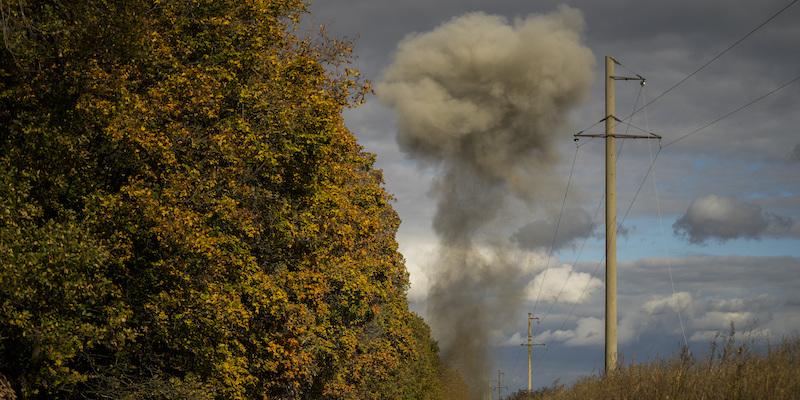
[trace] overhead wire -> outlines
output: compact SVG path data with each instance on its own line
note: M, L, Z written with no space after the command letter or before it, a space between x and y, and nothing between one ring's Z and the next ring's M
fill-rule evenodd
M585 293L588 288L589 284L588 282L579 296L578 300L574 303L567 317L559 328L560 329L556 330L552 341L546 345L544 350L541 355L537 361L536 365L532 367L532 371L536 371L536 370L547 352L553 345L555 343L555 339L562 333L564 327L571 317L575 309L585 294ZM595 277L600 267L605 259L605 254L597 264L590 278L589 283Z
M567 197L568 197L569 189L574 171L578 153L578 148L576 147L570 172L562 202L561 209L556 225L555 231L546 262L540 287L534 304L533 312L534 316L539 302L546 278L547 273L555 246L559 229L564 211Z
M664 145L660 146L654 157L651 152L650 165L632 200L619 224L619 228L623 228L622 227L644 185L651 171L653 171L655 185L655 178L654 165L662 149L674 143L698 132L742 110L799 80L799 76L746 104L706 125L676 139ZM556 332L554 338L558 336L574 312L577 305L583 297L592 279L590 279L562 325ZM688 342L680 311L678 308L678 314L685 345ZM670 264L668 261L668 270L674 298L676 293ZM535 371L546 353L554 342L546 346L536 365L533 369ZM594 277L605 259L604 255L597 265L591 277ZM665 252L669 261L668 253L666 246L666 240L664 240L665 244ZM659 216L661 221L660 203L658 204ZM649 123L646 122L647 126L646 132L649 132ZM665 237L662 220L662 235ZM679 307L678 303L676 297L676 306Z
M645 174L644 178L619 225L621 229L650 172L653 171L654 184L657 192L657 185L653 168L656 160L662 149L698 132L742 110L799 80L800 80L800 75L788 82L710 123L703 126L676 139L664 145L660 145L654 157L651 149L651 161L648 170ZM793 0L791 2L741 38L693 72L653 99L650 104L658 100L698 73L760 29L797 2L799 0ZM577 305L585 294L589 284L596 274L605 257L604 255L601 260L597 265L589 281L581 293L578 300L573 306L569 314L561 326L556 332L556 338L571 317ZM640 111L645 110L645 118L647 121L646 112L647 103L637 110L634 106L634 111L624 119L629 119ZM678 310L679 318L684 339L684 343L688 343L680 311ZM545 346L545 350L539 358L536 365L535 370L553 343ZM643 130L629 123L624 123L625 125L649 134L649 125L646 121L647 129ZM673 298L675 295L674 282L672 278L671 266L668 265L669 274L673 292ZM563 212L567 194L565 192L565 198L562 204L562 208L556 230L560 224L561 216ZM605 120L602 120L579 132L579 134L591 129ZM579 257L582 251L586 241L591 234L591 228L579 253ZM570 173L570 182L574 170L575 160L573 160L572 170ZM661 219L660 205L657 198L657 204L660 221ZM557 300L566 286L566 282L556 298ZM537 306L541 293L541 286L536 301ZM545 315L545 317L549 314L555 304L555 300L554 303ZM668 259L668 253L666 247L666 239L664 239L665 247L665 252ZM662 235L664 238L663 221L661 223ZM575 157L577 158L577 150L582 144L576 145L576 153ZM553 240L553 247L557 236L557 230ZM595 215L595 221L599 211L599 205ZM625 69L630 71L628 68L619 63ZM548 255L548 265L551 257ZM572 275L572 270L567 279ZM594 219L591 226L594 227ZM568 183L567 191L570 188ZM623 123L621 120L617 123ZM600 204L602 206L602 198ZM577 258L575 264L577 266Z
M694 76L745 40L770 22L797 2L799 0L792 0L792 1L735 42L691 73L657 96L648 103L651 105L682 84ZM603 119L577 133L580 134L591 129L605 121L605 119ZM628 119L640 112L643 108L635 109L629 116L623 119ZM617 61L617 64L631 73L636 73ZM780 87L785 86L799 79L799 77ZM595 138L589 138L584 144L592 141Z
M605 193L603 193L597 207L589 228L574 262L571 270L566 279L564 284L545 315L540 320L541 323L550 313L563 292L576 267L582 253L594 228L596 221L605 198ZM546 345L544 350L538 360L536 366L531 369L535 371L541 361L551 346L555 343L555 339L559 336L566 324L573 315L575 310L580 303L593 279L594 279L600 267L605 259L605 255L602 256L591 275L578 298L573 305L564 321L555 333L553 340L550 344ZM620 155L624 141L621 141L616 154ZM635 108L639 98L642 94L641 88L634 103ZM575 161L573 161L573 170L574 166ZM537 334L538 332L538 323L537 325ZM576 150L576 158L577 154L577 145Z
M509 374L510 380L510 382L516 382L520 379L519 378L514 376L514 373L516 369L521 353L522 349L522 344L519 348L518 354L517 355L516 360L512 369L511 374Z
M685 138L695 134L709 127L754 104L792 84L800 79L799 75L791 80L765 94L736 109L701 127L693 131L683 135L663 145L662 148L669 146Z
M686 336L686 332L682 317L680 303L677 297L676 292L675 285L671 268L671 264L667 245L666 236L663 223L663 219L660 206L660 199L659 195L655 169L653 167L652 173L658 214L664 247L665 257L673 295L673 299L675 299L676 309L684 341L684 345L688 347L688 341ZM649 124L647 116L646 103L645 97L643 92L644 114L646 127L649 129ZM652 146L648 142L648 146L650 153L651 165L654 165L652 150Z
M650 105L651 105L698 73L712 63L756 32L766 25L779 15L797 2L799 0L792 0L792 1L748 33L711 59L696 70L685 77L668 89L650 101ZM634 110L633 114L640 112L644 107Z
M674 281L666 243L666 237L663 226L663 220L660 208L660 204L654 166L655 166L655 161L664 145L660 147L654 158L651 145L649 146L650 152L650 166L636 193L620 223L621 228L634 204L634 203L645 183L648 175L652 172L655 189L656 201L659 219L666 257L668 270L673 296L676 300L676 307L680 325L685 345L689 345L686 336L685 328L680 310L680 306L677 301ZM649 123L647 117L646 103L644 94L642 89L643 106L645 117L645 123L649 131Z
M573 305L569 313L553 337L553 341L545 345L544 350L538 360L536 365L532 367L532 371L535 371L549 349L555 343L555 339L559 336L567 322L568 322L577 306L580 302L588 289L588 283L583 289L577 300ZM593 218L586 235L573 263L573 271L575 268L579 260L593 231L601 208L605 198L605 194L603 194L600 199L596 208ZM590 277L589 283L596 275L605 258L605 254L598 263ZM538 323L537 325L537 334L538 332Z
M571 317L575 309L580 302L589 286L590 282L596 275L599 269L600 265L602 265L605 260L605 254L597 264L593 273L592 274L590 279L587 283L577 301L573 305L567 317L555 334L554 339L559 335L563 328ZM660 152L661 148L659 150L651 161L650 166L644 177L625 214L619 224L619 229L623 226L628 214L631 210L632 206L639 194L651 171ZM545 350L537 362L536 366L538 366L547 351L555 341L553 340L550 345L545 346ZM537 370L534 366L533 371Z
M559 292L554 299L549 309L540 320L540 322L544 321L553 309L558 300L563 293L570 279L575 271L575 268L577 264L577 259L574 265L573 265L564 282ZM642 95L643 86L642 86L634 103L634 109L639 101L638 100ZM622 152L622 148L624 144L624 140L622 140L617 151L618 159ZM585 240L588 240L588 236L592 234L590 229ZM602 199L606 197L604 193L599 204L602 204ZM554 234L553 247L555 244L555 236ZM562 214L564 209L563 204L562 205ZM575 156L577 159L577 148ZM573 160L573 170L575 161ZM564 199L566 202L566 193ZM559 221L561 220L561 216L559 216ZM598 213L600 206L598 206ZM591 227L594 223L593 220ZM551 248L551 254L552 252L552 247ZM628 125L629 127L633 125ZM597 216L597 211L595 217ZM627 128L626 133L627 135Z

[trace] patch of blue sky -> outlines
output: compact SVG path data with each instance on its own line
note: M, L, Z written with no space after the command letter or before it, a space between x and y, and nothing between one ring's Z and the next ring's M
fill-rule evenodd
M617 261L632 261L645 258L658 257L713 256L738 255L759 257L788 255L800 258L800 239L792 238L775 238L765 237L758 239L739 238L722 241L712 238L701 244L691 243L685 238L675 234L672 227L673 220L663 220L664 233L662 234L660 222L656 219L639 219L626 222L627 226L635 231L628 236L619 235L617 241ZM589 240L580 253L580 261L597 260L603 259L605 254L605 239L601 237ZM558 255L562 262L572 262L578 255L580 247L572 249L563 249Z

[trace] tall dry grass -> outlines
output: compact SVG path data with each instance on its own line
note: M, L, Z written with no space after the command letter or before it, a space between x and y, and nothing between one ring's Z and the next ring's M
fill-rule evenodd
M800 336L787 337L776 343L771 343L769 339L749 334L738 337L732 323L729 334L718 334L707 353L701 357L696 356L686 348L669 358L652 360L640 363L621 361L616 372L608 374L598 374L580 379L567 386L556 382L552 387L540 389L534 393L518 392L508 398L513 400L544 399L680 399L692 400L733 399L800 399Z

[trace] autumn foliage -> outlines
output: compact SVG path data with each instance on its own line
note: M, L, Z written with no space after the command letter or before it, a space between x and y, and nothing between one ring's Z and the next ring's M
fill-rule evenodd
M137 0L95 1L1 0L3 43L0 55L0 371L19 398L216 399L423 399L440 397L438 349L425 322L407 309L407 274L394 237L399 223L371 154L365 153L345 126L340 112L363 101L370 86L350 67L352 44L327 37L324 30L296 33L306 6L297 0Z

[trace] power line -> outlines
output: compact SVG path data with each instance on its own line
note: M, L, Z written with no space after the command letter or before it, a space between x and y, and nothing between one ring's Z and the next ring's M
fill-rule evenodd
M606 256L603 256L597 265L586 285L584 287L578 299L574 304L561 326L557 331L550 345L546 346L543 353L539 358L536 365L533 369L536 369L549 348L555 343L555 339L563 329L566 324L572 316L577 306L587 291L589 286L596 275ZM655 162L661 149L661 147L655 157L651 157L651 161L650 166L644 177L625 214L619 224L619 229L623 226L628 214L636 200L650 172L653 168ZM603 194L596 210L592 225L593 227L603 201ZM638 98L643 96L643 87L637 97L636 103L638 103ZM580 254L580 252L573 266L573 271L577 264ZM616 153L620 154L622 144L621 142L619 151ZM552 306L545 316L549 314L553 307ZM588 234L584 241L584 245L589 236ZM628 124L629 128L633 125ZM591 232L590 228L589 235ZM634 107L635 109L635 102Z
M556 339L560 334L563 330L564 327L571 317L575 309L584 295L591 281L596 275L605 258L605 254L598 263L590 279L587 283L577 301L573 305L567 317L557 331L555 331L555 334L550 342L550 344L546 346L542 354L537 361L536 365L533 367L533 371L535 372L548 350L556 343Z
M655 169L653 169L653 181L660 226L663 240L665 257L672 290L674 300L675 298L677 314L683 336L685 346L688 346L688 342L681 312L680 304L676 294L675 285L671 268L671 264L667 245L666 236L664 229L663 219L661 211L659 195ZM652 158L652 148L651 150L651 160Z
M670 145L709 127L734 114L775 93L797 81L800 80L800 76L798 76L793 79L787 82L780 86L748 103L701 127L678 138L662 146L662 148Z
M546 346L533 369L535 371L549 349L556 342L555 340L573 314L575 309L584 295L589 285L596 275L605 257L604 255L598 263L589 280L571 309L568 315L557 331L550 344ZM575 269L596 223L597 219L605 197L605 194L603 194L598 204L589 228L573 264L573 270ZM550 314L551 308L545 316Z
M657 159L662 149L676 142L694 134L736 113L788 86L799 80L800 80L800 75L763 95L711 122L660 147L651 161L650 165L646 173L624 215L619 225L621 229L625 221L641 191L647 178L652 170ZM587 290L591 280L595 277L598 270L604 259L604 256L598 263L587 284L582 291L578 301L574 304L565 320L557 331L553 339L549 345L545 347L544 351L537 361L536 366L532 369L535 371L549 349L556 341L555 339L560 333L573 314L575 309ZM596 211L592 226L594 226L594 221L599 213L600 206L602 203L602 199ZM589 233L584 240L584 246L591 232L591 228ZM552 306L545 315L545 317L552 311ZM671 282L672 281L671 270L669 270ZM577 258L572 268L577 265ZM582 245L578 258L583 249ZM675 291L673 282L673 296ZM684 340L686 341L684 330ZM632 127L634 125L626 124ZM645 107L640 108L645 110Z
M575 267L580 256L580 251L577 258L572 268L568 274L558 294L553 301L550 307L541 319L543 322L547 316L548 316L555 306L556 303L564 291L570 279L575 271ZM585 236L583 246L590 236L601 205L605 194L603 194L593 219L586 237ZM636 99L633 104L633 108L635 109L638 103L638 99L643 95L643 91L644 85L642 85ZM616 161L620 160L622 153L622 148L624 144L624 140L620 142L620 144L617 153L618 156ZM634 125L631 125L626 123L627 127L625 132L627 135L628 129ZM573 170L575 162L573 159ZM577 147L576 152L575 157L577 157ZM555 236L554 238L553 246L555 243ZM619 121L619 123L624 123L623 121ZM562 204L562 213L564 209ZM634 72L629 70L629 72L634 73ZM560 222L561 217L560 215L559 220ZM582 252L583 247L582 245L581 252ZM639 128L634 127L635 129ZM552 246L551 249L552 252Z
M591 234L601 206L605 197L605 194L603 194L597 208L591 224L578 255L573 266L564 283L561 289L545 315L542 317L542 321L549 315L563 292L570 278L573 274L578 261L588 239ZM601 260L590 277L582 291L578 299L574 304L558 331L556 331L555 339L569 320L583 297L588 289L589 286L596 275L599 268L605 256ZM638 101L638 100L643 94L643 89L644 85L643 84L636 99L633 104L634 110ZM537 367L546 352L553 343L549 344L551 345L546 346L545 350L537 362ZM617 149L617 154L621 153L622 147L625 141L622 141L618 150ZM626 134L619 136L627 136L627 130L633 125L627 124ZM576 149L576 159L577 157L577 147ZM616 163L619 159L618 157L615 161ZM562 214L564 208L562 204ZM575 161L573 161L573 170L574 166ZM559 222L561 217L559 216ZM623 122L618 120L617 120L619 122Z
M619 225L622 226L625 220L641 190L648 175L653 168L654 164L660 153L661 149L700 131L761 100L791 84L800 79L800 75L790 81L764 95L729 113L706 125L698 129L680 137L660 147L654 158L651 158L651 164L645 176ZM650 102L651 104L667 94L695 75L746 39L760 29L797 2L799 0L794 0L741 38L693 72L659 95ZM580 300L578 300L573 306L569 314L556 333L556 338L573 314L576 307ZM579 298L582 298L589 285L596 274L602 262L602 260L598 264L590 279ZM546 346L536 365L535 370L549 349L555 342L555 337L550 345ZM629 123L618 122L628 126L628 128L633 128L650 134L650 132L637 127ZM646 106L634 110L625 120L629 119L637 113L643 110ZM605 120L602 120L578 133L580 134L587 130L591 129ZM562 202L562 209L559 218L559 225L564 209L564 205ZM557 224L556 233L553 240L553 246L555 245L556 237L558 228ZM536 302L538 303L541 292L541 287ZM545 316L549 314L553 307L551 306ZM571 181L572 170L569 177ZM575 162L573 159L573 171ZM561 290L564 291L565 284ZM575 265L578 264L576 259ZM577 156L577 148L576 150L576 158ZM567 190L570 188L568 184ZM674 283L673 285L673 293L674 291ZM550 256L548 259L548 266ZM586 236L587 240L589 235ZM567 279L572 275L570 274ZM597 214L596 212L595 219ZM545 274L547 269L546 267ZM551 251L552 254L552 246ZM670 275L671 278L671 270ZM685 331L684 336L685 339Z
M533 369L534 372L549 349L556 341L556 339L566 324L572 316L578 304L579 304L590 284L596 275L605 258L604 255L600 260L578 299L573 305L568 315L560 327L555 333L555 335L551 341L550 339L550 345L545 346L545 348L542 354L539 358L536 365ZM628 214L631 210L632 206L639 194L651 171L660 152L661 148L651 160L650 166L643 179L627 210L619 224L620 229L623 226ZM595 217L596 217L599 212L600 207L599 205Z
M752 35L770 22L775 18L797 2L799 0L792 0L792 1L748 33L694 71L654 98L650 103L651 104L655 102L676 88L695 75L746 39ZM606 120L603 119L577 133L581 134L595 127ZM623 119L626 120L643 110L644 107L635 110L627 117ZM618 65L633 73L632 71L620 63ZM594 139L593 138L586 142L587 143Z
M546 346L533 369L534 372L549 349L556 342L555 340L573 314L575 309L584 295L589 285L596 275L600 265L601 265L605 257L604 255L597 265L585 287L583 289L579 297L571 309L568 315L557 331L550 344ZM598 204L588 231L578 252L572 268L574 270L579 260L594 227L605 197L605 194L603 194ZM552 306L545 316L549 314L553 307Z
M534 315L538 305L545 282L546 275L549 267L550 262L557 238L557 236L564 210L571 182L578 153L578 149L576 146L575 154L574 156L570 173L562 202L561 209L557 222L555 231L546 262L546 265L533 310Z
M671 285L673 294L673 299L675 297L677 313L684 340L685 346L688 346L688 342L679 303L677 298L671 266L664 227L662 214L660 206L660 201L655 169L652 168L653 183L654 185L656 202L664 247L665 256ZM644 112L645 126L649 131L649 123L646 108L647 104L644 93L642 89L642 96ZM652 151L652 146L648 141L648 147L651 160L651 165L654 165L654 161Z
M797 2L799 0L793 0L791 2L741 38L693 72L659 95L649 102L651 104L658 100L677 87L689 79L739 44L760 29ZM641 111L645 107L643 107L634 111L632 115Z
M522 346L520 346L518 352L514 365L509 376L511 377L510 382L518 382L519 380L518 376L513 374L516 370L516 366L517 366L522 349Z

